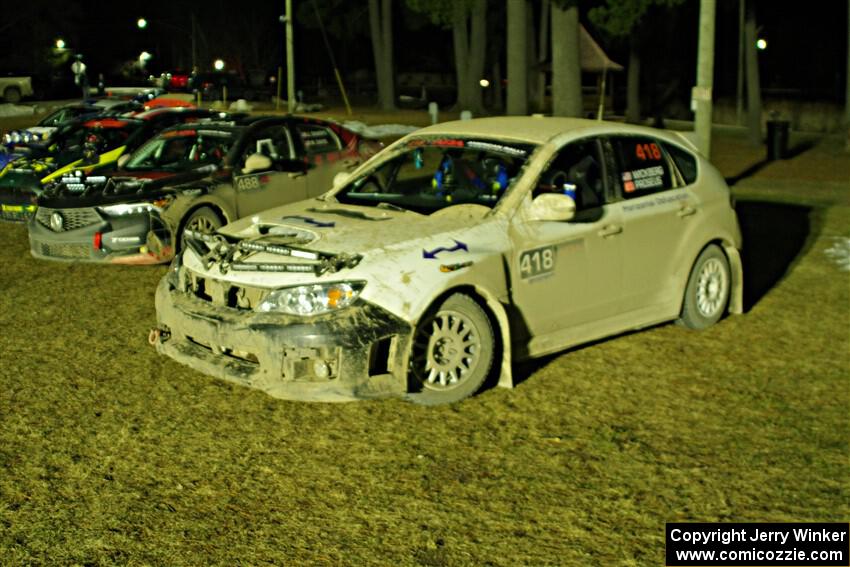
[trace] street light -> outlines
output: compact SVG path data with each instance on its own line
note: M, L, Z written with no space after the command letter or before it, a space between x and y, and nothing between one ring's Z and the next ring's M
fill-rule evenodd
M765 50L767 47L767 40L763 39L764 38L759 38L756 43L756 47L760 50Z
M196 26L194 11L190 15L190 28L189 35L191 42L192 73L197 70L196 28ZM164 20L156 19L152 21L158 26L164 26L181 33L186 33L187 29ZM136 25L141 30L145 30L148 25L148 19L141 17L137 19Z
M214 63L214 66L215 70L220 71L224 69L225 65L224 61L221 59L216 59Z
M55 42L55 45L56 49L60 50L64 50L66 48L66 44L63 38L57 38Z

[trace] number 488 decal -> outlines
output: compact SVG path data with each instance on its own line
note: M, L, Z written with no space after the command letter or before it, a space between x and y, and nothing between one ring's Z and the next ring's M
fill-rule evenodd
M525 279L545 275L553 272L556 258L555 249L553 245L525 251L520 254L519 263L521 279Z

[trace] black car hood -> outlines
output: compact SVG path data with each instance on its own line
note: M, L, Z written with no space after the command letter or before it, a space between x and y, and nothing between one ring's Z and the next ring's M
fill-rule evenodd
M70 208L136 202L141 198L152 200L188 189L187 184L191 184L191 188L203 191L216 183L212 178L218 171L216 166L205 166L193 170L173 173L159 172L164 174L152 179L143 177L141 171L139 176L126 175L127 172L119 172L112 176L92 175L82 179L77 183L69 183L62 180L54 184L37 199L37 205L52 208Z

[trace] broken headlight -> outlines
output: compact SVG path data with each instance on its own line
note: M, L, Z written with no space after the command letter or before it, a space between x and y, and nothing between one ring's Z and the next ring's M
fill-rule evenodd
M365 282L359 281L348 281L299 286L274 290L257 306L256 310L262 312L278 312L287 314L307 316L316 315L344 308L352 304L365 286Z

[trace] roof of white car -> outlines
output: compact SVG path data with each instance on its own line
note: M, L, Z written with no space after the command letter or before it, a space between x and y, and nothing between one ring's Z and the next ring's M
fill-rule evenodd
M478 136L538 144L542 144L561 134L569 132L585 131L589 134L615 131L620 132L647 133L652 132L649 128L620 123L576 118L532 116L510 116L508 117L494 117L455 121L437 124L416 131L413 135L440 135L470 137Z

